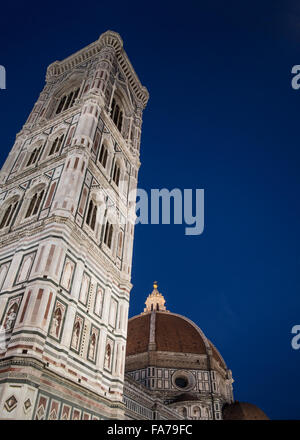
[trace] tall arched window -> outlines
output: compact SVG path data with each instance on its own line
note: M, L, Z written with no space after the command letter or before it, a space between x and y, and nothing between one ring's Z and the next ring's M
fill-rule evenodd
M89 205L89 206L86 218L86 222L90 227L93 231L95 228L97 213L97 206L91 199Z
M18 201L14 201L16 202L12 202L5 210L2 218L0 224L0 229L2 229L10 225L11 225L12 221L18 205Z
M26 165L27 166L29 166L36 163L40 152L41 151L41 147L37 148L36 148L32 151L28 161Z
M38 191L33 195L31 199L26 213L25 218L28 218L38 213L39 208L41 204L44 194L44 189Z
M64 138L64 134L62 134L62 135L55 138L54 142L53 142L50 150L48 156L50 156L54 154L59 152L60 149Z
M106 147L103 142L100 153L99 157L99 160L103 167L106 168L107 160L108 156L108 152Z
M74 105L75 100L78 96L80 89L81 88L77 88L77 89L72 91L65 95L61 97L56 112L56 114L58 114L70 108Z
M104 242L111 250L112 243L113 233L113 225L108 221L107 221L105 229Z
M123 119L123 113L118 104L117 104L115 99L113 99L112 104L111 118L117 127L120 132L121 132Z
M120 177L120 167L117 162L116 162L114 166L113 177L113 181L115 182L117 186L119 185Z

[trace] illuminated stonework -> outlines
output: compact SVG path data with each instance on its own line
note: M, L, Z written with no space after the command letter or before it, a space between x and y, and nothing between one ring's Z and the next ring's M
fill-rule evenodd
M149 96L146 88L142 86L124 50L122 40L118 33L107 31L98 40L62 61L56 61L48 67L45 86L9 154L0 174L0 329L0 417L15 419L75 419L124 418L123 390L126 342L135 215L135 204L128 196L137 188L142 117Z
M210 419L221 420L223 405L233 403L232 375L220 353L197 325L184 316L167 311L164 305L166 299L157 291L157 283L155 283L153 292L149 295L146 301L146 307L143 313L129 319L128 328L126 358L126 375L138 382L149 391L150 395L155 396L157 400L163 402L167 409L176 413L178 418L206 420ZM131 415L130 407L126 413Z
M165 300L162 294L157 290L158 286L157 282L154 282L153 286L154 288L152 292L148 297L145 302L146 308L144 309L144 313L150 312L154 310L161 311L166 311L165 302Z

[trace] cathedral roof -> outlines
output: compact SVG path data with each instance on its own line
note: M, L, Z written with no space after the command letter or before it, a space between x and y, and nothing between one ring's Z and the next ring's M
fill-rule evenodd
M154 311L155 319L155 325L154 329L155 333L155 343L157 351L188 353L206 354L206 348L204 339L194 326L183 317L170 313ZM128 325L127 348L127 355L137 354L148 351L148 347L151 342L149 337L150 335L150 323L151 313L135 317L130 319Z
M164 305L165 301L163 297L157 290L157 283L155 283L153 292L148 297L146 301L146 307L143 313L130 319L128 323L127 346L126 356L128 357L151 352L163 352L183 354L206 355L211 354L214 359L220 364L223 369L227 369L226 365L221 355L211 342L207 338L199 327L186 317L167 311Z
M260 408L253 404L247 402L243 402L235 401L234 403L225 405L223 409L223 419L226 420L270 420L267 416Z

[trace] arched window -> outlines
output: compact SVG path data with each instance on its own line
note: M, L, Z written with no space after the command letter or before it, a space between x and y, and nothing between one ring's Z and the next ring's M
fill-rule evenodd
M95 137L94 144L93 142L92 149L95 154L97 154L100 143L101 138L99 130L97 130Z
M105 229L104 242L111 250L112 243L113 231L113 225L108 221L107 221Z
M75 100L78 96L80 88L76 88L78 89L72 91L65 95L61 97L56 112L56 114L58 114L70 108L74 105Z
M121 132L123 119L123 113L118 104L117 104L115 99L113 99L112 104L112 106L111 117L114 123L117 127L120 132Z
M18 201L14 201L16 202L13 202L8 206L4 212L3 216L0 223L0 229L4 229L3 228L8 226L11 225L13 218L17 208L19 202Z
M64 134L62 134L62 135L55 138L54 142L53 142L50 150L48 156L50 156L54 154L59 152L60 149L64 138Z
M116 184L117 186L119 185L120 177L120 165L119 167L118 163L115 163L114 167L113 176L113 180Z
M26 165L27 166L29 166L36 163L40 152L41 151L41 147L37 148L36 148L32 151L28 161Z
M200 417L201 419L201 410L199 406L195 406L193 411L194 413L194 417L199 419Z
M108 156L108 152L106 147L103 142L100 153L99 157L99 160L103 167L106 168L107 160Z
M37 214L38 211L42 201L44 194L44 190L42 190L37 192L32 196L25 216L25 218L28 218L36 214Z
M93 231L95 228L97 213L97 207L95 203L91 200L90 201L89 206L86 218L86 222L90 227Z
M181 412L181 413L185 420L186 418L187 420L187 409L184 407L183 407L180 412Z

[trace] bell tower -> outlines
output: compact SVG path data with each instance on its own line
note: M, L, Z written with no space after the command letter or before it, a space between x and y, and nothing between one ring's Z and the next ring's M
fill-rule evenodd
M124 413L123 390L127 327L135 214L135 196L139 166L142 114L149 97L147 89L142 86L125 52L119 34L107 30L98 40L62 61L56 61L48 67L45 85L27 121L19 133L0 174L0 418L8 419L121 419Z

